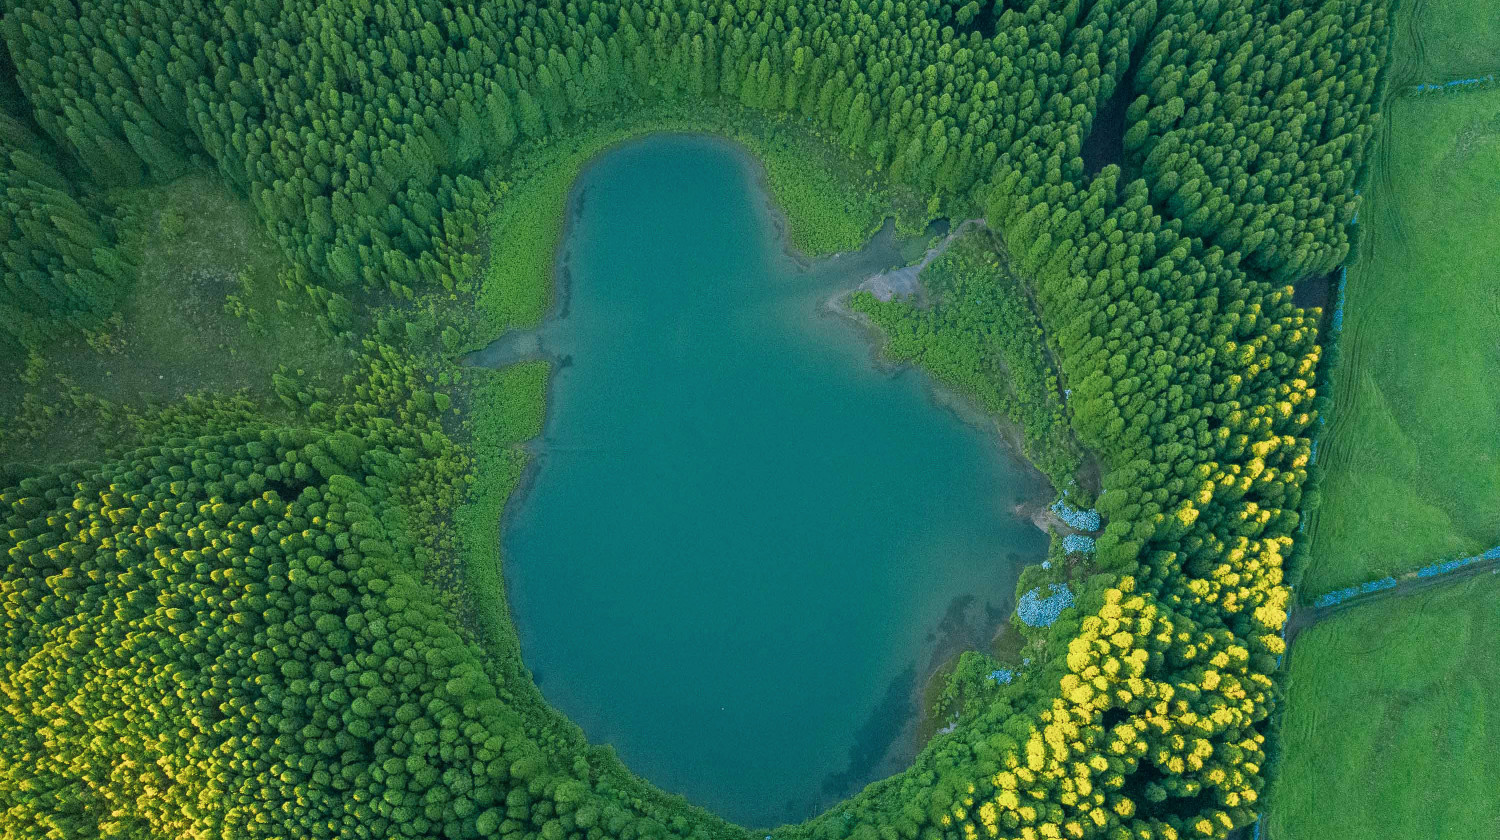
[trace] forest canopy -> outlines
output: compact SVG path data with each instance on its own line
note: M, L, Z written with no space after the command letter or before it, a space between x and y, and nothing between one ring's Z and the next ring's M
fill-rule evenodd
M96 463L7 465L0 474L0 611L6 643L0 678L0 837L478 837L747 837L747 832L646 786L545 708L517 657L506 616L475 632L422 573L461 549L455 530L499 467L514 479L522 412L485 407L519 392L541 399L529 373L466 390L431 383L432 324L368 317L378 299L398 313L481 290L485 224L529 153L584 133L605 116L647 106L724 109L799 123L941 213L983 215L1032 295L1066 395L1066 422L1103 472L1096 571L1049 634L1048 659L931 744L910 768L778 838L1222 838L1253 821L1264 788L1273 682L1294 577L1323 359L1316 312L1294 306L1288 282L1334 270L1349 254L1390 33L1384 0L841 0L650 0L619 2L19 0L6 6L0 86L0 347L23 354L108 317L136 272L119 245L117 191L211 167L253 206L268 234L296 266L286 293L315 303L363 362L341 391L319 392L288 375L275 384L287 411L277 420L199 405ZM1102 107L1129 102L1115 161L1090 174L1081 155ZM993 261L971 253L951 266L953 287L997 281ZM504 454L475 456L451 418L456 407L488 418L478 436ZM1061 408L1042 395L1020 404L1039 439L1055 432ZM494 337L459 323L443 347ZM928 336L974 321L955 308ZM990 318L1017 304L997 290Z

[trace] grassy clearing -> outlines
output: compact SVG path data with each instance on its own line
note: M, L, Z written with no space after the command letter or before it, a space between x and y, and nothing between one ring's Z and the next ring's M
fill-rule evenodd
M131 191L118 196L129 218L125 235L131 255L140 268L139 278L105 328L87 337L65 339L32 356L16 382L14 401L26 401L17 430L0 441L0 451L26 448L11 454L60 460L89 455L116 441L120 418L197 393L245 393L258 401L273 405L271 378L280 366L305 371L309 382L332 386L347 372L349 358L318 326L313 306L285 293L281 277L287 263L260 227L250 206L208 175L193 175L167 185Z
M802 253L815 256L859 248L888 215L895 215L904 230L919 232L927 220L926 209L912 196L889 192L878 175L836 152L794 121L747 114L736 109L684 111L663 107L601 123L543 148L514 169L533 175L502 185L489 226L490 263L477 297L477 321L470 333L482 343L509 329L537 326L552 305L554 257L565 226L568 196L579 175L593 158L611 146L630 139L665 131L701 132L729 137L746 147L758 161L773 199L786 218L790 242Z
M555 254L565 223L567 198L572 184L588 160L615 140L607 136L563 148L547 146L551 159L527 167L534 175L517 183L505 185L489 227L491 260L476 301L481 323L478 332L481 343L510 327L530 328L541 322L552 301L551 278Z
M1488 574L1448 586L1358 607L1307 630L1299 636L1289 662L1287 707L1282 720L1283 763L1271 789L1265 836L1270 840L1432 840L1500 837L1500 766L1492 760L1500 745L1500 628L1500 577Z
M1393 99L1387 112L1393 127L1362 217L1367 247L1349 273L1344 337L1333 384L1337 401L1319 456L1327 472L1322 488L1323 504L1312 523L1312 553L1301 590L1304 599L1383 575L1409 570L1440 558L1472 554L1500 541L1500 383L1493 371L1500 369L1500 287L1493 276L1500 261L1500 202L1495 201L1495 173L1500 170L1500 89Z
M858 162L836 152L830 144L818 140L792 122L765 122L735 133L734 138L748 146L763 167L769 190L788 223L788 238L795 249L808 256L819 256L861 248L887 215L894 215L902 233L921 234L934 210L915 203L910 195L894 195L876 183L877 176Z

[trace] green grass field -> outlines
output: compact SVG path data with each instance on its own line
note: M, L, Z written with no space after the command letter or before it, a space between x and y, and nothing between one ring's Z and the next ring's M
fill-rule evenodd
M1284 758L1271 790L1265 840L1471 840L1500 837L1500 767L1493 759L1500 747L1500 579L1488 574L1446 586L1355 608L1312 627L1297 637L1289 662L1288 693L1281 734Z
M1312 556L1301 589L1304 602L1328 591L1444 558L1474 553L1500 543L1500 376L1500 284L1495 277L1500 245L1500 89L1393 98L1386 114L1392 125L1362 215L1367 248L1349 272L1342 352L1334 378L1335 407L1319 456L1327 471L1322 488L1323 504L1313 524Z
M1394 68L1418 74L1418 78L1401 81L1434 83L1492 73L1500 69L1500 17L1492 0L1404 0L1397 12L1411 28L1397 44Z

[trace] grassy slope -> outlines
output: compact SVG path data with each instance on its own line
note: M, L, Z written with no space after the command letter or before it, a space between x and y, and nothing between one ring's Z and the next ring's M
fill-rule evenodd
M0 446L0 460L42 452L59 461L93 454L119 432L112 418L194 393L243 391L271 406L271 376L279 365L307 370L315 382L335 383L347 369L347 356L320 332L310 305L277 301L285 295L279 276L287 264L261 227L247 203L229 193L216 178L195 174L164 186L133 190L118 196L130 215L126 236L141 272L135 287L127 293L110 327L88 341L71 337L49 347L32 363L37 382L24 386L16 381L12 399L29 390L35 404L63 406L67 409L38 423L41 433L30 440L6 438ZM74 407L74 395L86 395L89 404Z
M990 233L981 229L966 233L921 272L922 288L934 298L927 306L904 300L880 301L865 291L851 297L850 307L870 318L885 334L883 353L893 360L920 366L959 392L971 396L990 413L1010 420L1027 457L1059 488L1072 488L1082 454L1068 425L1056 374L1048 358L1039 319L1010 263L995 253Z
M1355 608L1299 635L1290 660L1288 698L1281 734L1284 755L1267 816L1267 840L1467 840L1500 836L1500 766L1493 761L1500 741L1500 576L1485 575L1449 586Z
M1328 591L1419 566L1436 559L1474 553L1500 541L1500 380L1492 374L1500 365L1500 288L1493 275L1500 258L1500 209L1494 172L1500 171L1500 89L1411 97L1393 93L1407 84L1485 70L1478 56L1489 55L1490 70L1500 69L1500 23L1481 14L1485 0L1424 1L1401 7L1397 14L1408 15L1397 50L1382 145L1362 215L1365 249L1349 272L1344 336L1334 382L1333 424L1319 454L1327 473L1322 488L1324 503L1311 524L1313 553L1300 591L1304 602Z

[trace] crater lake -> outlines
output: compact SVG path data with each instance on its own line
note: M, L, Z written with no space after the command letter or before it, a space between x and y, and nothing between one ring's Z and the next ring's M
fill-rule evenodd
M1050 492L1041 477L1006 447L991 420L961 409L921 372L881 365L870 330L827 305L893 256L870 250L808 264L792 256L755 161L727 140L695 135L657 135L612 148L589 166L574 187L558 267L558 303L535 339L536 351L553 361L545 428L526 489L512 500L502 540L508 595L526 663L547 700L581 726L592 742L612 744L633 773L736 822L758 826L800 821L912 761L922 683L941 660L966 647L983 647L1012 609L1019 568L1044 559L1047 538L1015 509Z

